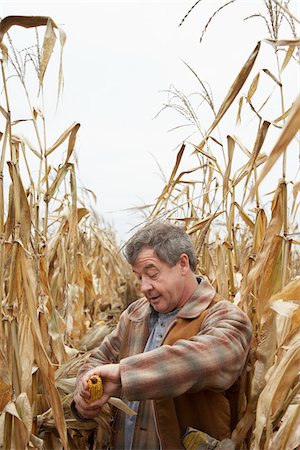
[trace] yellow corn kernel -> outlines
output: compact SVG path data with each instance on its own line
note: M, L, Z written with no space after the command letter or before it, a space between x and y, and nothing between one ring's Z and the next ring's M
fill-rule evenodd
M96 375L94 375L88 379L88 385L90 394L90 398L85 402L90 403L91 403L96 400L97 400L102 396L103 392L103 386L101 377Z

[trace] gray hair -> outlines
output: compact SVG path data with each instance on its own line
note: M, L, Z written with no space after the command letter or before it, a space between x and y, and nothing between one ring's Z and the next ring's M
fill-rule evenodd
M192 241L188 234L180 227L164 222L160 222L148 225L136 232L130 239L125 246L124 255L129 264L133 265L143 247L149 247L153 249L156 255L170 266L175 266L178 261L181 254L185 253L188 257L191 270L195 273L196 267L196 256Z

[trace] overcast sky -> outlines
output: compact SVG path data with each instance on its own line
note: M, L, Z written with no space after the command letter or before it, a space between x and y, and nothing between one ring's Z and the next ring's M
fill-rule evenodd
M168 90L174 87L187 95L197 91L199 84L184 62L191 66L200 78L208 83L212 91L216 105L219 106L235 77L255 46L258 40L268 37L263 19L242 20L249 15L264 11L263 0L240 0L230 5L218 14L211 23L200 45L199 40L204 25L215 10L225 2L203 0L193 11L181 27L177 26L195 1L51 1L1 1L0 9L1 19L8 15L48 15L66 32L67 39L64 51L64 90L58 111L49 122L49 141L54 140L73 122L81 122L76 149L79 163L78 177L81 183L97 195L97 211L106 220L113 223L120 239L126 239L131 228L141 220L141 216L134 215L125 209L154 202L164 185L157 161L168 178L175 161L176 152L185 138L190 135L193 129L185 128L169 131L186 122L175 111L167 110L156 116L168 99ZM57 64L46 81L51 87L51 98L45 97L49 104L55 97L57 86ZM299 2L292 1L290 8L296 16L300 16ZM271 47L263 50L264 65L271 51ZM299 89L299 78L295 81ZM291 90L296 94L294 85Z

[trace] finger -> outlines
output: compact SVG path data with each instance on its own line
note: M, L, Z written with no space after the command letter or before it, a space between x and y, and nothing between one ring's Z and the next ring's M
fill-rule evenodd
M93 411L99 411L100 413L101 407L102 406L94 406L93 409Z
M110 397L110 396L104 393L100 398L101 399L99 399L94 402L95 406L99 406L97 407L102 408L108 401Z
M101 370L101 366L98 366L92 369L91 369L84 374L82 378L87 384L88 379L94 375L98 376L99 375L100 375Z
M80 396L87 398L91 397L90 396L90 393L87 383L86 384L82 383L80 383L78 387L78 391Z

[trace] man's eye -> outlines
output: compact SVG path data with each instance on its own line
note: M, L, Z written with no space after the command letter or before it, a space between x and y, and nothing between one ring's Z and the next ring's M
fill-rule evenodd
M156 272L154 273L152 273L148 274L151 279L156 279L158 277L158 273Z

